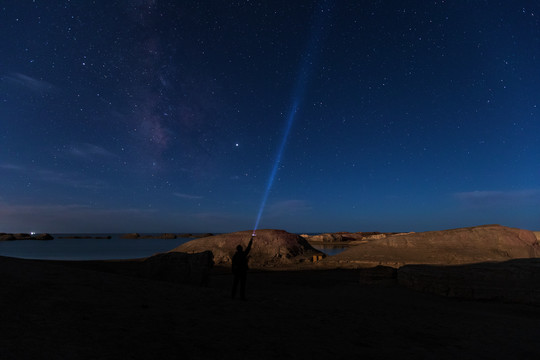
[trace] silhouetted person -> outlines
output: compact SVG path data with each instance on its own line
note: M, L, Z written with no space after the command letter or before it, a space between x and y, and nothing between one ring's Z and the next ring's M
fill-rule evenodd
M234 278L231 297L234 299L235 298L238 285L240 284L240 296L242 300L245 300L245 292L246 280L248 268L248 256L252 246L253 240L253 236L252 236L246 249L244 251L242 246L240 245L237 246L237 250L232 259L232 270Z

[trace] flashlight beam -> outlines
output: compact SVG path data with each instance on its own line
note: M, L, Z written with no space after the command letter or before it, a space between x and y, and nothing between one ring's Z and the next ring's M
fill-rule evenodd
M263 212L271 189L273 184L274 179L278 170L285 147L297 110L298 106L298 101L295 101L290 111L288 118L286 129L281 142L276 159L273 166L262 200L257 217L253 233L257 230Z
M280 165L281 160L289 135L292 126L300 103L304 95L307 82L314 65L313 65L319 52L325 28L329 20L329 15L333 6L333 1L329 0L321 0L319 6L316 10L314 16L314 25L312 28L312 35L309 43L303 58L295 88L293 94L293 100L284 134L264 193L253 230L253 236L258 228L271 188Z

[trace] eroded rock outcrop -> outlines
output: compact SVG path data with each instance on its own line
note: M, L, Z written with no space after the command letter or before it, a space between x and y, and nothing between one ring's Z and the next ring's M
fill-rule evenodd
M27 233L14 233L16 234L12 234L15 238L17 240L28 240L32 239L32 235L31 235Z
M320 243L334 243L338 242L349 241L350 239L346 237L342 234L336 233L326 233L324 234L314 235L307 238L308 241Z
M45 233L41 234L38 234L33 236L34 239L37 240L52 240L55 238L52 235Z
M348 242L352 244L356 244L362 242L384 238L388 236L402 235L411 233L391 233L369 232L357 232L353 233L349 232L338 232L334 233L326 233L315 235L302 234L301 236L310 242L319 244L320 243L339 243Z
M489 261L504 261L516 258L532 258L540 255L540 247L535 236L531 231L506 227L498 225L485 225L485 226L426 232L403 235L393 235L359 244L325 260L327 262L333 262L344 265L365 266L384 265L397 267L408 264L442 264L446 265L475 263Z
M319 256L325 256L323 253L313 248L305 239L298 235L289 233L283 230L257 230L250 255L250 267L263 267L284 264L290 264L298 262L311 261L314 255ZM179 246L170 252L178 252L195 253L209 250L213 253L215 263L219 265L226 265L230 263L238 245L246 247L251 236L251 231L241 231L232 233L212 236L193 240Z

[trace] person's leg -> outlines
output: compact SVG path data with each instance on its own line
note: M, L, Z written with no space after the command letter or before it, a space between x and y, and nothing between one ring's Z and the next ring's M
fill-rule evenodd
M246 282L247 274L245 273L243 273L240 278L240 291L241 299L245 300L246 299L245 292L246 286Z
M238 284L239 278L237 275L234 275L232 290L231 294L231 298L233 298L234 300L235 297Z

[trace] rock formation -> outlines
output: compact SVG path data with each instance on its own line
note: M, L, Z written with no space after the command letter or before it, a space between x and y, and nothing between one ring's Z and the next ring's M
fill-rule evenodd
M540 259L516 259L508 261L495 263L483 263L454 266L410 265L399 268L397 277L399 284L416 290L445 296L481 300L498 300L515 302L540 304L540 263Z
M307 237L309 238L306 239L311 242L322 243L333 243L346 241L351 240L342 234L334 233L324 233L326 234L321 234Z
M314 255L324 257L323 253L313 248L305 239L298 235L289 233L282 230L258 230L255 237L250 255L250 267L261 267L300 262L312 260ZM241 231L233 233L211 236L190 241L175 248L170 252L179 252L194 253L208 250L213 252L215 263L219 265L229 265L236 250L236 246L239 245L246 247L251 236L251 231Z
M41 234L38 234L33 236L34 239L37 240L52 240L55 238L49 234L45 233Z
M138 233L126 233L128 234L124 234L120 237L123 239L176 239L176 234L172 233L165 233L154 235L142 235Z
M32 235L31 235L27 233L14 233L16 234L12 234L15 238L17 240L27 240L32 239Z
M174 234L170 233L163 233L163 234L156 236L156 238L165 239L175 239L178 237Z
M362 239L368 240L372 240L383 239L387 237L387 235L385 234L377 234L373 235L366 236Z
M108 260L104 261L100 260L74 261L48 261L50 262L72 267L127 276L179 283L199 285L206 285L209 273L213 265L213 254L209 251L190 254L180 252L158 253L146 258L133 259L129 260Z
M140 236L140 234L136 233L127 233L129 234L124 234L120 237L123 239L138 239Z
M113 238L109 235L101 236L82 235L68 235L66 236L61 236L57 238L62 239L109 239Z
M197 234L193 235L193 237L200 238L209 237L214 235L211 233L203 233L201 234Z
M52 240L55 238L49 234L45 233L41 234L35 234L35 235L24 233L17 233L13 234L7 233L0 233L0 241L26 240Z
M528 258L540 256L540 245L532 231L510 228L498 225L486 225L476 227L408 234L409 235L394 235L361 243L323 261L337 263L347 266L365 266L384 265L397 267L407 264L445 264L443 265L474 263L489 261L503 261L515 258Z
M352 244L356 244L362 242L384 238L388 236L403 235L410 234L412 233L391 233L369 232L357 232L353 233L347 232L337 232L335 233L327 233L315 235L311 235L303 234L301 236L310 242L315 243L338 243L349 242Z
M143 261L141 275L144 277L159 280L183 283L199 283L204 286L208 276L208 272L213 265L213 254L209 251L205 251L200 253L190 254L178 252L159 253L147 258Z

